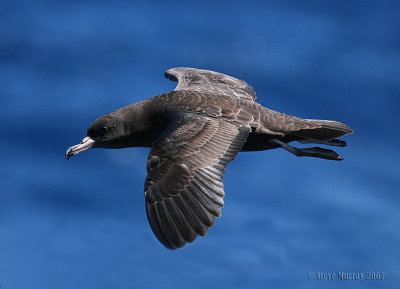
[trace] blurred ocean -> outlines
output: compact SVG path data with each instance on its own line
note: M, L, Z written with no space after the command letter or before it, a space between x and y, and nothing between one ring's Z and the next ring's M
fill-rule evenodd
M194 2L118 1L3 1L0 5L0 105L1 109L0 222L0 288L5 289L61 289L80 288L101 289L136 288L398 288L400 281L400 162L398 126L400 122L400 1L279 1L200 1ZM176 66L186 66L214 70L243 79L255 87L259 102L267 107L300 117L338 120L352 127L356 134L344 138L350 145L336 150L346 160L338 162L309 158L298 158L282 150L240 154L228 167L224 180L226 195L223 213L207 236L178 251L168 251L154 238L146 217L143 192L148 149L92 150L66 161L64 156L65 148L77 143L85 136L87 126L97 117L126 105L174 89L176 83L163 79L164 70ZM386 272L383 280L317 280L317 273L349 273Z

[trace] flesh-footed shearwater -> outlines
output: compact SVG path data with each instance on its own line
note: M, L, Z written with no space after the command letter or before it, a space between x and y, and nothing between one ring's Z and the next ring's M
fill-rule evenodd
M88 128L86 137L77 145L70 147L66 152L66 159L81 152L94 148L104 148L151 147L147 162L147 175L144 189L147 217L154 233L160 242L169 249L178 249L194 241L197 235L205 236L217 217L221 215L224 193L222 179L227 164L233 160L239 151L259 151L277 148L282 148L298 156L307 156L339 161L343 159L334 151L317 147L299 149L288 144L293 141L304 143L315 143L333 146L346 146L346 142L337 138L354 132L342 122L299 118L265 108L256 102L256 94L252 86L248 85L245 81L217 72L191 68L179 67L170 69L165 72L165 77L178 82L175 90L127 106L98 118Z

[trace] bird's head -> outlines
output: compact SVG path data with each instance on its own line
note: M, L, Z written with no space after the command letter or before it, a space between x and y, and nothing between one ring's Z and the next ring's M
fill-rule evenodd
M79 144L72 146L68 148L65 155L67 159L75 155L87 150L94 148L117 148L119 142L124 134L124 128L122 122L114 114L108 114L97 119L89 126L87 131L87 135Z

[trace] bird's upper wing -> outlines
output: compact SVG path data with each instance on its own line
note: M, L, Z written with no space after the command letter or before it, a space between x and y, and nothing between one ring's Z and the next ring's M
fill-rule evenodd
M197 235L204 236L215 221L215 217L220 217L224 193L222 179L227 164L233 160L246 141L250 128L245 126L236 125L222 120L192 115L186 115L178 118L170 124L163 136L153 144L147 163L148 174L145 183L145 193L147 217L154 233L162 244L170 249L182 248L186 243L194 241Z
M252 101L256 99L256 94L254 88L242 80L220 73L212 71L185 67L178 67L176 68L171 68L165 72L165 77L173 81L178 81L178 84L175 90L190 90L220 94L242 98Z

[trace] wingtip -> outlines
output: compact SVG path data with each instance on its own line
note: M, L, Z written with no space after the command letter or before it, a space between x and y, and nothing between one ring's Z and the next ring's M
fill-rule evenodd
M172 69L168 69L166 72L165 70L164 77L172 81L178 81L178 77L177 79L176 75L173 74Z

